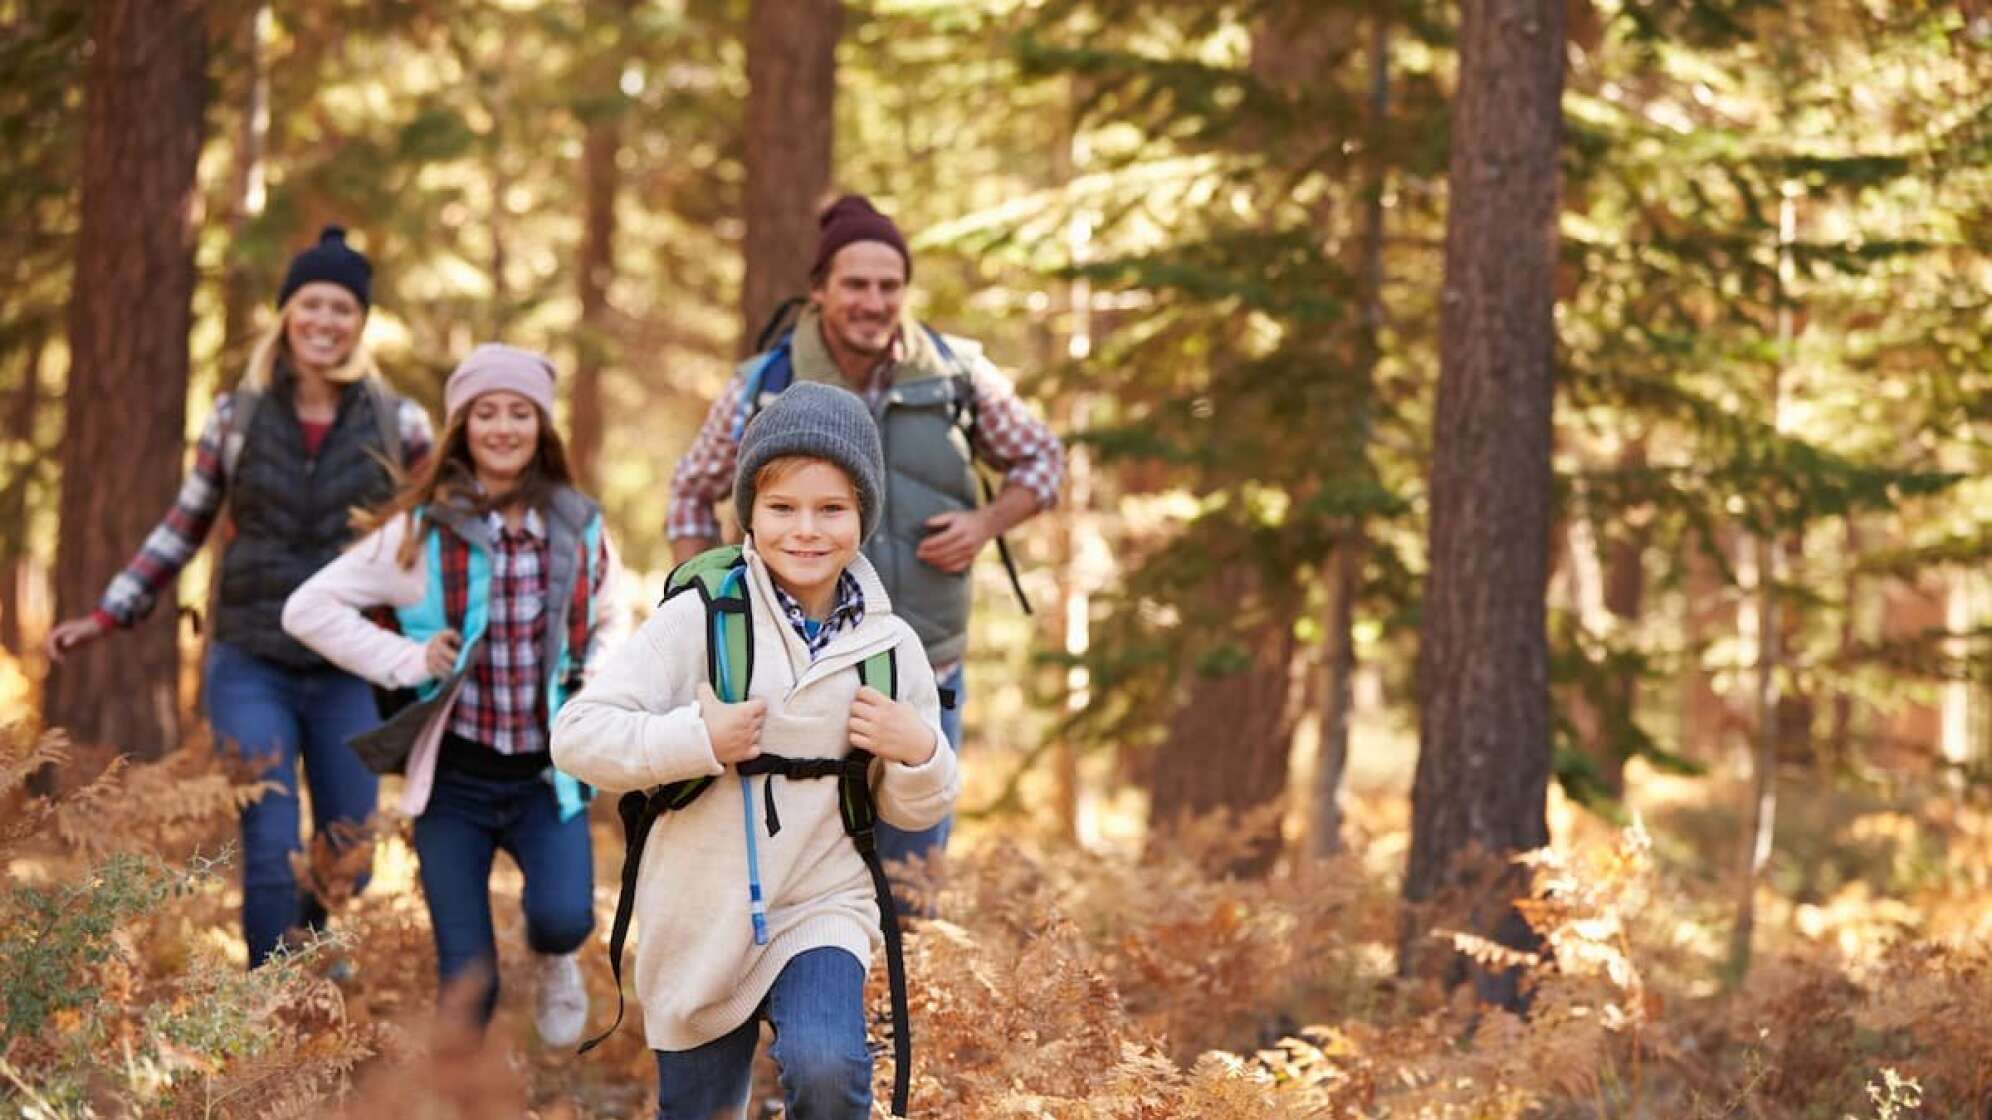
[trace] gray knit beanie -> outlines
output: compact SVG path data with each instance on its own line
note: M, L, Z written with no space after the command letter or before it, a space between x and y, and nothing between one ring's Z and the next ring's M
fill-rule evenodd
M743 528L750 525L757 473L769 462L785 456L802 456L825 460L837 465L852 479L859 503L862 542L870 538L880 520L884 478L884 457L880 434L871 412L859 397L844 389L822 383L798 382L778 395L747 424L738 447L735 492L736 510Z

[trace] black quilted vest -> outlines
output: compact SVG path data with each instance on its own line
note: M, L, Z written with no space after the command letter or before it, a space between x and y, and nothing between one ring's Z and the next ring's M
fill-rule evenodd
M332 560L353 537L350 520L353 509L377 505L392 495L392 481L381 461L381 423L373 414L375 397L359 384L344 385L334 422L316 456L307 456L303 432L295 414L292 377L280 366L249 424L234 477L228 480L228 510L233 527L223 555L215 616L215 637L265 659L296 669L322 668L327 663L283 632L279 619L286 599L302 582Z

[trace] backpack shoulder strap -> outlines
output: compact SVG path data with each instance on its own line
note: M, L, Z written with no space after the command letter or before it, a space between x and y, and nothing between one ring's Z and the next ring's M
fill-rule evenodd
M690 591L699 595L707 621L707 657L709 682L720 699L735 704L745 697L751 677L754 654L751 621L745 584L745 569L740 545L729 545L707 550L683 562L667 576L664 602Z
M974 389L972 371L966 360L961 358L939 330L923 322L920 326L927 334L941 357L949 365L955 384L955 422L967 442L972 457L974 453L979 416L979 405ZM999 555L1019 605L1026 616L1034 615L1033 608L1023 588L1014 556L1004 535L998 533L996 540ZM972 467L986 504L994 502L994 490L986 473Z
M778 304L755 337L754 347L758 351L767 350L776 339L792 332L794 324L799 314L809 303L808 296L789 296Z
M403 468L404 453L400 421L401 397L388 388L379 377L370 375L361 380L370 401L380 440L381 453L392 470L399 472Z
M868 657L858 665L862 684L875 689L890 699L898 699L898 683L897 650L893 647Z
M905 1116L910 1085L911 1047L907 982L897 900L877 849L877 809L870 782L870 768L875 755L853 745L839 775L839 808L843 826L871 876L879 908L881 932L885 942L888 976L888 989L894 1025L893 1038L895 1065L891 1112L897 1116ZM858 667L862 682L891 698L898 699L898 671L895 647L866 658Z
M222 435L222 462L224 479L232 486L255 413L264 396L263 390L241 383L232 391L229 421Z
M775 345L745 363L742 368L743 387L736 411L731 437L735 443L739 441L747 424L760 410L762 397L785 391L793 381L792 332L782 335Z
M667 576L664 602L688 592L699 595L707 624L708 678L716 694L728 702L736 702L735 685L743 697L752 669L752 638L741 549L736 545L714 548L684 561ZM611 928L609 958L618 998L616 1017L605 1031L584 1043L578 1052L584 1054L612 1035L624 1019L625 1007L621 981L623 953L632 919L642 857L649 833L662 814L684 810L715 784L715 777L706 776L679 781L652 790L627 792L618 800L618 815L624 827L625 851L618 901Z

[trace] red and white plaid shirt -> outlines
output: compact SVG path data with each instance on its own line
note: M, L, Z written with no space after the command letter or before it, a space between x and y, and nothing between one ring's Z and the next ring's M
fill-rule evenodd
M452 710L448 731L507 755L547 751L546 673L541 664L547 614L549 537L539 510L529 510L516 530L506 528L502 515L495 511L486 516L493 543L484 648L464 680ZM606 533L598 549L590 593L599 594L609 563Z
M1027 408L1008 379L990 362L983 358L970 364L970 378L977 414L972 451L977 459L1004 473L1005 485L1021 486L1033 494L1041 511L1055 506L1065 475L1065 450L1055 434ZM735 375L713 403L690 449L676 466L671 485L666 524L666 538L719 539L720 527L714 508L733 494L737 444L732 436L744 389L744 378ZM875 372L866 384L849 386L875 408L891 383ZM896 360L896 356L877 367L881 371Z

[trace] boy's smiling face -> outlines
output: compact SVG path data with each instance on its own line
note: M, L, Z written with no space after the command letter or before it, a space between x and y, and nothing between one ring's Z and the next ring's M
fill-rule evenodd
M750 525L755 547L780 587L799 601L810 618L823 619L834 604L837 579L858 554L861 532L860 504L853 481L838 466L823 460L787 456L764 465L757 476Z

